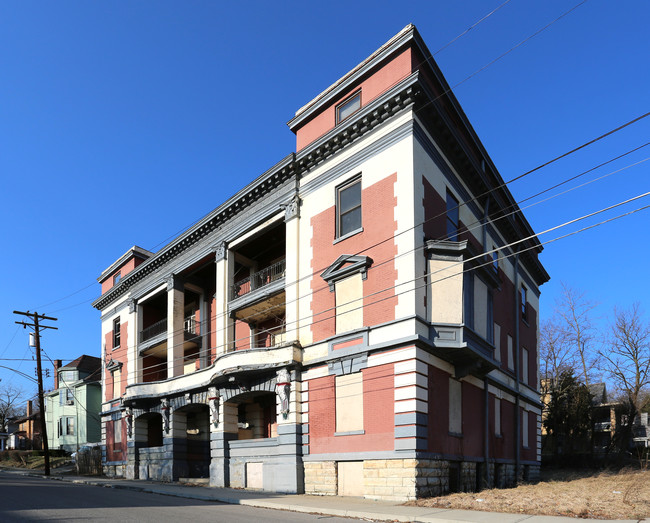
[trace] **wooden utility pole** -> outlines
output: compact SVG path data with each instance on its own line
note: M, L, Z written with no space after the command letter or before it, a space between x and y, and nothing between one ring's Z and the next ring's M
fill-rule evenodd
M16 314L26 316L32 319L34 323L29 323L18 321L14 322L26 328L28 327L33 328L34 332L37 365L38 393L40 414L41 434L44 453L44 475L50 476L50 460L47 433L45 418L45 410L41 360L40 329L57 329L56 327L39 324L39 320L48 320L57 321L57 318L50 317L36 313L13 311Z

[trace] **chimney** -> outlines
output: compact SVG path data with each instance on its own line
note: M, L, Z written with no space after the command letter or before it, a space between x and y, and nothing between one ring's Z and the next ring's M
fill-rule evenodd
M26 417L30 417L32 414L32 401L30 400L27 401L26 413Z
M62 360L58 359L54 360L53 364L54 368L54 388L55 390L59 388L59 381L58 370L62 365Z

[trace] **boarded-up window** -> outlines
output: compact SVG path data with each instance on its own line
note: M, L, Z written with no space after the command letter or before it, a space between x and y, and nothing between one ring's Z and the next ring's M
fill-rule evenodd
M456 434L462 434L462 383L450 377L449 382L449 432Z
M121 443L122 439L121 420L114 420L113 423L114 428L113 439L114 445L119 444Z
M502 434L501 431L501 401L499 398L495 398L494 421L494 427L495 427L494 431L495 435L499 436Z
M528 385L528 350L522 347L521 356L521 382Z
M112 371L113 384L113 388L112 397L115 398L119 398L121 394L121 367Z
M357 274L339 281L335 283L336 305L336 330L337 334L360 328L363 326L363 283L361 274Z
M528 449L529 445L529 411L523 411L522 416L522 446Z
M514 370L514 363L513 344L513 340L512 338L509 334L507 338L508 364L508 369L513 370Z
M496 361L501 362L501 357L500 334L500 325L496 323L494 323L494 340L495 352L494 356L496 360Z
M337 376L335 381L336 411L336 432L346 432L363 430L363 389L362 372L341 376Z

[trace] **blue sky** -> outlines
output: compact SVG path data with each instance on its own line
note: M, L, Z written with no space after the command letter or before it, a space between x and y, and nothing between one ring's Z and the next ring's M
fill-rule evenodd
M357 64L407 24L414 23L433 53L504 1L484 0L385 2L149 2L46 2L4 1L0 7L0 234L0 364L34 375L26 331L17 330L13 309L37 311L58 317L58 331L45 331L42 345L50 357L70 360L84 353L100 356L100 314L89 304L99 295L98 274L134 244L154 251L294 149L296 140L285 124L296 110ZM649 111L650 41L647 36L650 3L641 0L617 2L591 0L453 90L504 179L510 179ZM563 282L581 290L596 302L603 327L612 308L638 301L647 308L650 209L547 246L541 258L553 280L543 287L541 317L549 317ZM450 85L454 86L580 2L546 0L513 0L435 57ZM537 232L650 190L648 161L524 211ZM510 186L515 198L519 200L650 141L650 117ZM650 157L650 145L585 177L585 181ZM0 367L1 381L33 390L32 383ZM610 213L608 217L650 204L647 198ZM544 242L560 233L540 237Z

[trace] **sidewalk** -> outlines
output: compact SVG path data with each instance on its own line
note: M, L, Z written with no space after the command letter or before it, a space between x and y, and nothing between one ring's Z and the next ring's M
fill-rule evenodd
M559 523L580 521L573 518L563 517L537 516L489 512L405 506L395 502L374 501L361 498L330 496L296 495L288 495L223 488L204 487L171 483L162 483L147 481L132 481L120 479L75 476L61 473L55 469L49 479L108 488L123 489L207 501L244 505L254 507L364 519L374 521L392 521L420 523L454 523L463 522L502 523ZM9 472L39 477L49 478L36 472L2 469ZM616 520L623 522L635 522L638 520Z

